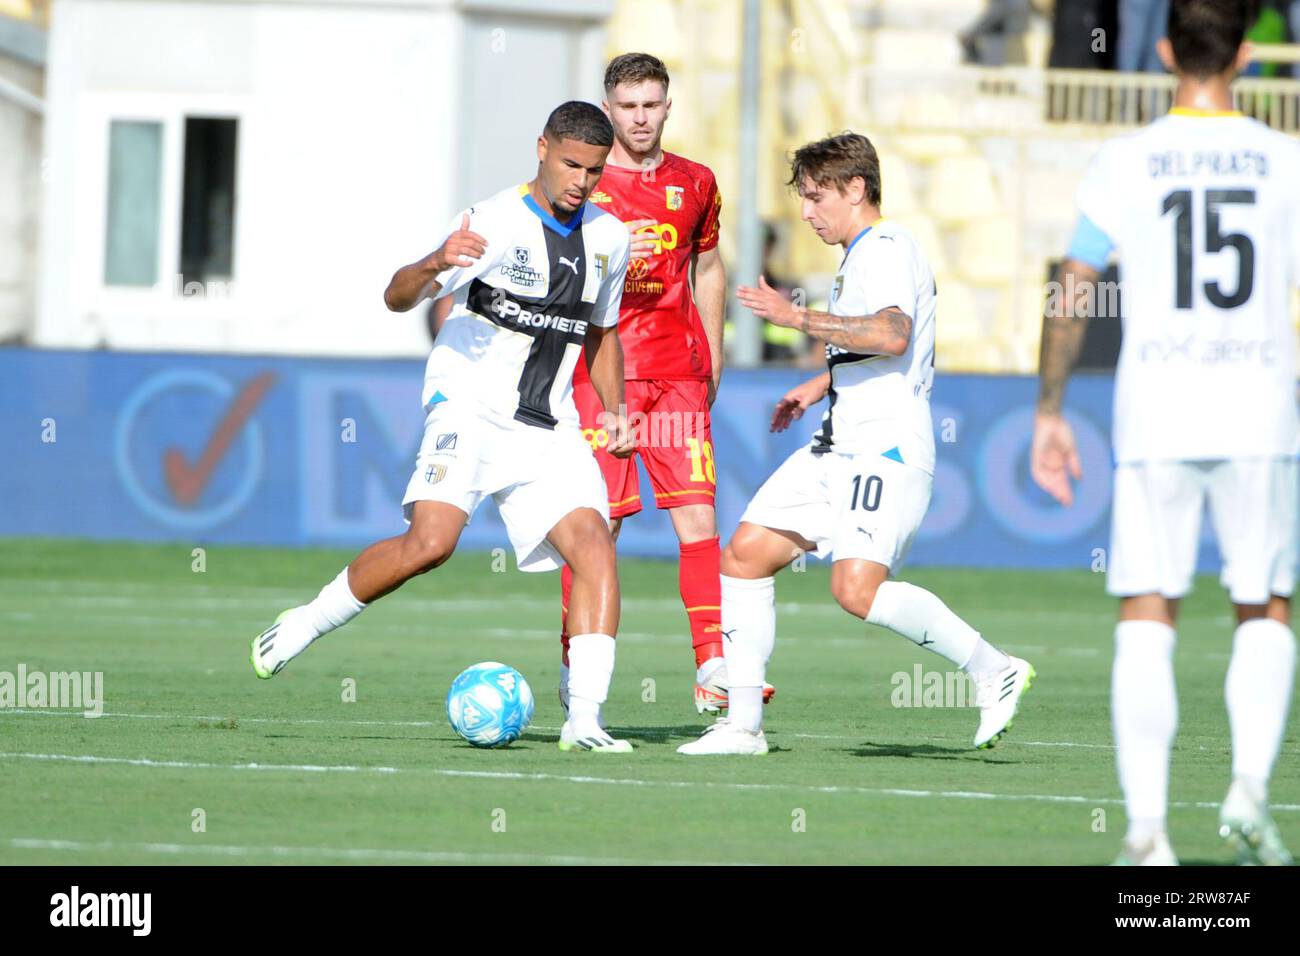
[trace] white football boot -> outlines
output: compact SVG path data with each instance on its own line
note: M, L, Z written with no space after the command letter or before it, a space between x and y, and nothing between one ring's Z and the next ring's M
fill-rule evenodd
M677 753L685 755L766 755L769 750L763 731L751 732L731 722L729 718L724 717L719 719L705 730L699 739L677 747Z
M558 748L563 752L578 751L588 751L598 753L628 753L633 751L632 744L626 740L615 740L598 724L593 721L582 722L566 719L562 727Z
M295 657L310 644L310 640L302 641L302 634L285 632L302 626L293 613L301 608L292 608L282 612L276 617L275 622L251 642L250 662L257 677L261 679L269 679L277 674Z
M1011 728L1023 695L1031 686L1036 673L1033 667L1025 660L1008 655L1009 664L1000 671L986 675L976 682L976 702L980 709L980 721L973 743L976 749L992 748L1007 730Z
M1117 866L1178 866L1179 862L1169 842L1166 834L1160 833L1142 845L1136 846L1125 841L1118 857L1112 865Z
M1293 858L1283 843L1281 836L1266 807L1255 801L1240 781L1233 781L1221 807L1219 834L1235 849L1240 865L1293 866Z
M725 658L715 657L706 662L697 669L697 678L694 690L695 706L699 714L719 714L728 707L728 694L729 686ZM767 704L776 693L773 685L764 683L763 703Z

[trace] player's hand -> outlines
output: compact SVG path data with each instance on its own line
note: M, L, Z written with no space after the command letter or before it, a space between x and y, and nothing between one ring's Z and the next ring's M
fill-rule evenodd
M765 277L759 276L759 287L738 286L736 293L738 300L760 318L778 326L797 328L802 325L802 315L785 295L767 283Z
M1080 463L1073 431L1068 421L1061 414L1046 414L1041 412L1036 415L1031 455L1031 473L1034 480L1040 487L1067 508L1073 504L1074 497L1071 479L1078 482L1082 476Z
M626 416L622 414L605 411L599 417L600 426L606 431L609 438L605 450L614 457L621 459L629 458L637 449L636 437L629 425Z
M661 238L652 228L658 224L655 219L644 218L627 222L630 238L629 259L636 258L645 258L654 254Z
M769 430L774 433L784 431L795 421L801 418L806 410L826 396L825 375L803 383L790 390L776 405Z
M487 239L469 230L470 216L466 212L462 217L460 228L451 234L443 244L433 255L433 266L438 273L454 267L469 267L486 252Z

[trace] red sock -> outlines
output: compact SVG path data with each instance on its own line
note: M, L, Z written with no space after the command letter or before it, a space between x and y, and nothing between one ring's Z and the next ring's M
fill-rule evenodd
M562 662L567 668L569 662L569 655L568 611L573 581L572 572L569 566L565 564L561 571L562 599L561 630Z
M713 538L680 546L679 574L679 588L689 621L697 667L712 658L722 656L720 613L720 549L719 538Z

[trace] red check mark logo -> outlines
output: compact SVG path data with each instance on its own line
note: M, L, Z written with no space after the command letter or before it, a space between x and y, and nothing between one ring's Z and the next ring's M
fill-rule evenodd
M196 502L210 481L217 467L242 429L277 379L275 373L268 371L252 379L237 393L195 464L191 465L183 451L174 447L166 449L164 456L164 474L167 485L176 501L183 505L191 505Z

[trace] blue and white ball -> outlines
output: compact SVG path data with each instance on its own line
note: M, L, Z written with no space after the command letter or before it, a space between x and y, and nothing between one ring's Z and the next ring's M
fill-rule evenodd
M534 713L534 698L528 683L518 671L500 662L483 662L467 668L453 681L446 702L448 720L455 731L473 746L487 748L504 746L518 739L529 725Z

